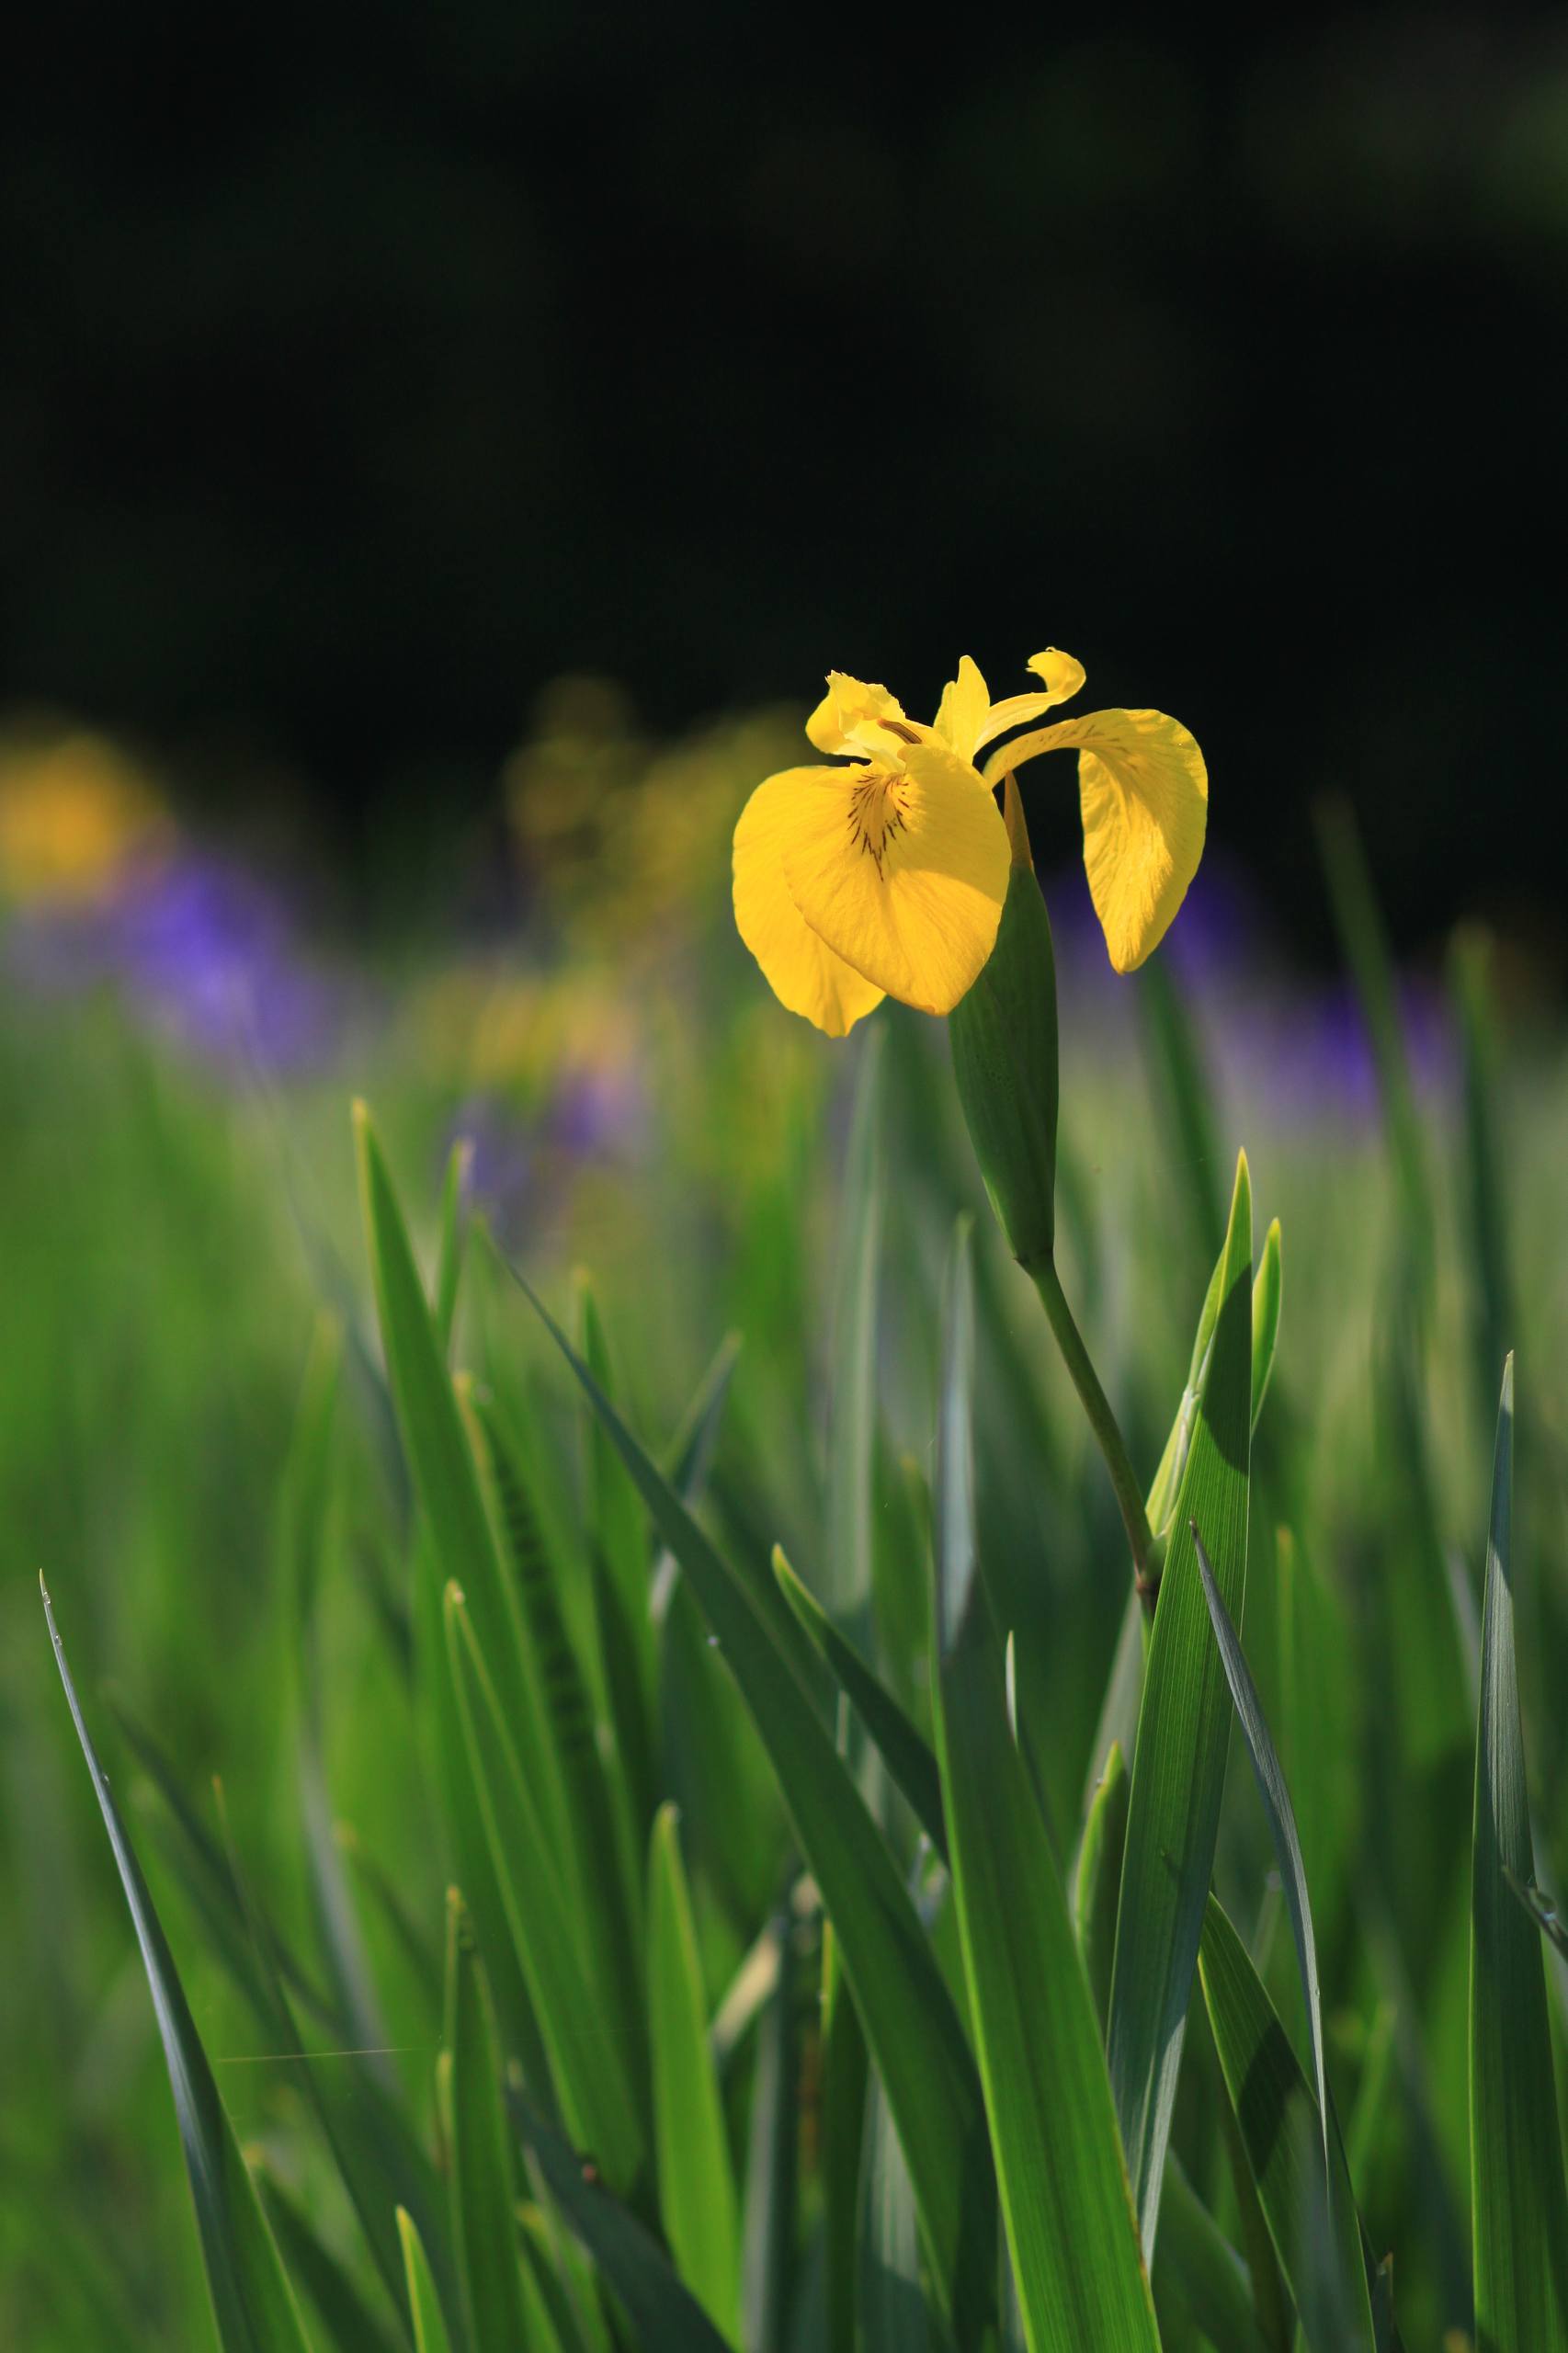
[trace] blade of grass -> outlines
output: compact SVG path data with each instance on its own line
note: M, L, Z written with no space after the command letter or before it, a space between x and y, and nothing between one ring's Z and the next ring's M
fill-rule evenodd
M722 1340L682 1417L667 1451L665 1467L671 1484L689 1506L696 1506L707 1486L717 1450L720 1433L742 1344L739 1334L731 1332ZM679 1567L665 1547L660 1552L653 1578L651 1608L655 1626L663 1622Z
M368 2053L380 2053L391 2040L382 2018L341 1853L334 1836L324 1758L323 1714L316 1626L316 1604L324 1565L335 1557L338 1540L335 1486L335 1444L343 1337L336 1317L318 1317L285 1466L278 1538L284 1592L290 1597L298 1721L299 1790L312 1910L335 2002L345 2029L339 2039ZM389 2090L392 2075L385 2060L375 2056L365 2063Z
M560 2341L525 2267L518 2240L517 2185L502 2093L502 2061L493 2009L466 1908L456 1890L449 1892L446 2042L451 2141L451 2228L458 2249L465 2314L473 2351L517 2347L536 2353L562 2353Z
M1312 2090L1244 1946L1217 1900L1210 1896L1206 1909L1200 1962L1201 1984L1221 2066L1281 2272L1296 2302L1301 2330L1312 2353L1344 2353L1338 2283L1359 2263L1366 2278L1376 2267L1352 2203L1337 2200L1331 2213L1324 2187L1323 2129ZM1337 2122L1330 2113L1331 2163L1343 2173L1346 2166Z
M497 1518L539 1660L563 1786L574 1860L585 1908L585 1936L598 1958L607 1994L615 2005L613 2027L625 2056L628 2083L648 2126L648 2056L644 1988L642 1891L629 1886L631 1803L619 1747L619 1726L602 1745L588 1681L569 1637L558 1599L564 1577L530 1496L524 1467L495 1403L477 1397L471 1383L460 1378L458 1392L497 1506Z
M217 2086L157 1915L86 1727L71 1677L51 1603L40 1576L44 1610L66 1698L126 1896L156 2014L197 2217L207 2276L223 2353L308 2353L308 2342L290 2284Z
M1514 1368L1511 1355L1505 1365L1495 1441L1483 1610L1482 1688L1476 1734L1470 1990L1470 2091L1472 2228L1477 2342L1488 2353L1558 2353L1568 2342L1568 2218L1540 1940L1517 1900L1515 1886L1531 1885L1534 1869L1516 1665L1511 1527Z
M1108 2015L1120 1879L1131 1785L1119 1742L1113 1741L1085 1826L1074 1881L1074 1923L1081 1959L1102 2026Z
M111 1694L108 1703L128 1748L153 1782L167 1815L171 1835L160 1842L177 1873L183 1890L202 1924L205 1944L221 1961L261 2022L270 2022L270 1995L256 1965L254 1946L222 1849L192 1805L168 1756L120 1698ZM347 2030L347 2021L304 1971L294 1953L280 1943L274 1953L278 1967L290 1991L315 2019L337 2032Z
M401 2333L394 2335L369 2306L346 2267L322 2239L311 2219L275 2175L263 2167L256 2177L263 2205L290 2273L305 2289L326 2334L338 2353L388 2353L407 2341Z
M896 1700L792 1569L779 1546L772 1553L773 1571L786 1597L875 1744L884 1762L938 1853L946 1859L947 1843L937 1763L929 1746Z
M451 2344L429 2262L416 2226L404 2209L397 2209L396 2219L404 2261L408 2305L413 2325L415 2353L452 2353Z
M845 1969L909 2157L937 2302L979 2334L994 2304L994 2205L981 2089L960 2022L888 1849L793 1666L792 1643L811 1650L773 1580L744 1582L719 1553L631 1434L586 1367L520 1275L516 1277L610 1436L709 1622L774 1765L787 1810L841 1944Z
M933 2353L938 2340L935 2322L922 2288L918 2220L907 2165L882 2090L873 2075L869 2086L858 2243L857 2301L862 2353Z
M660 2219L676 2267L718 2327L733 2342L738 2342L740 2252L735 2184L722 2108L709 2044L707 2006L674 1808L665 1804L655 1818L649 1861L648 1995Z
M564 1802L539 1664L510 1584L503 1574L474 1462L392 1180L366 1107L357 1102L354 1116L361 1199L385 1353L402 1437L443 1582L456 1581L467 1597L518 1754L556 1855L565 1845Z
M1271 1376L1277 1349L1282 1302L1282 1238L1279 1220L1276 1217L1267 1228L1254 1284L1252 1308L1252 1358L1251 1427L1255 1435Z
M774 1989L759 2020L756 2074L753 2086L745 2182L741 2291L744 2344L747 2353L787 2353L794 2284L801 2057L789 1915L779 1914L771 1929L780 1957Z
M839 1630L864 1643L869 1631L873 1565L873 1500L877 1429L877 1293L881 1230L882 1029L875 1025L861 1048L854 1111L840 1201L839 1243L835 1274L832 1392L828 1424L826 1516L822 1602Z
M1210 1369L1226 1256L1221 1249L1201 1306L1187 1380L1147 1500L1147 1516L1159 1552L1167 1545ZM1148 1619L1134 1593L1126 1605L1092 1746L1085 1804L1089 1803L1113 1740L1120 1743L1125 1759L1133 1759L1146 1661ZM1252 1295L1251 1427L1255 1434L1277 1351L1281 1295L1280 1228L1277 1218L1269 1227Z
M817 2166L823 2211L823 2285L827 2353L856 2353L857 2243L858 2195L870 2074L863 2029L845 1977L831 1924L824 1921L823 1933L820 2062L822 2079Z
M599 2184L596 2169L577 2157L527 2098L512 2093L507 2099L517 2135L538 2166L540 2177L570 2230L590 2256L630 2321L639 2353L732 2353L699 2304L681 2282L650 2234Z
M1324 2165L1324 2184L1333 2247L1346 2252L1346 2263L1329 2278L1335 2345L1371 2351L1373 2333L1366 2275L1353 2222L1354 2200L1338 2139L1326 2067L1317 1951L1301 1852L1290 1795L1253 1678L1196 1526L1192 1533L1205 1598L1236 1713L1242 1725L1278 1863L1282 1888L1294 1938L1305 2006L1310 2055L1312 2062Z
M971 1415L973 1321L967 1222L960 1226L949 1274L938 1427L935 1570L931 1588L931 1654L940 1662L935 1717L965 1972L1015 2282L1029 2353L1076 2353L1088 2343L1158 2348L1153 2310L1119 2144L1097 2018L1026 1765L1009 1728L1003 1662L974 1569Z
M1226 2173L1236 2207L1240 2238L1244 2251L1254 2311L1268 2353L1294 2353L1297 2338L1295 2313L1286 2289L1240 2127L1227 2091L1219 2104L1219 2127L1223 2147ZM1214 2049L1211 2028L1208 2035L1209 2048Z
M788 1832L776 1777L741 1693L708 1631L701 1608L684 1575L675 1581L665 1619L661 1660L664 1786L679 1808L694 1881L701 1881L739 1936L747 1937L766 1913L783 1862Z
M451 1145L443 1182L439 1215L437 1262L433 1305L436 1331L443 1357L450 1356L467 1234L466 1195L473 1148L471 1141L460 1137Z
M867 2131L859 2200L855 2294L862 2353L946 2353L951 2341L927 2302L921 2280L921 2234L907 2164L882 2090L874 2075L867 2089Z
M567 2127L618 2189L637 2184L646 2161L646 2149L626 2069L627 2054L605 2028L607 2002L599 1981L605 1956L588 1944L576 1887L551 1855L540 1811L506 1735L500 1699L464 1597L449 1586L446 1599L446 1640L494 1870L516 1950L549 2058L550 2078Z
M1347 2166L1353 2182L1369 2173L1386 2129L1397 2069L1396 2015L1391 2003L1380 2001L1365 2038L1358 2083L1345 2132Z
M1156 2304L1163 2315L1167 2296L1173 2289L1182 2307L1217 2353L1271 2353L1255 2312L1246 2268L1197 2195L1175 2156L1168 2158L1159 2254L1153 2281Z
M1153 2257L1163 2175L1186 2018L1214 1857L1232 1711L1209 1623L1190 1529L1196 1518L1210 1531L1218 1575L1228 1604L1239 1613L1245 1585L1251 1405L1251 1193L1245 1155L1240 1156L1221 1273L1211 1361L1199 1405L1152 1632L1133 1766L1107 2036L1110 2074L1147 2262Z
M487 1964L487 1972L505 2050L518 2060L536 2093L555 2113L556 2097L533 2003L515 1948L467 1736L446 1629L438 1563L423 1530L416 1535L414 1576L415 1606L416 1687L420 1722L440 1802L449 1854L459 1872Z
M256 1963L268 1995L267 2028L278 2050L280 2066L294 2085L307 2111L314 2116L347 2191L367 2247L393 2312L401 2312L402 2262L393 2223L394 2204L403 2202L416 2213L434 2235L436 2185L433 2173L397 2107L384 2094L358 2050L336 2063L353 2071L344 2097L330 2097L314 2056L305 2048L273 1957L274 1936L243 1870L229 1824L221 1783L215 1790L226 1847L229 1871L251 1935Z
M654 1805L653 1732L656 1670L653 1611L653 1565L635 1488L600 1426L589 1413L582 1426L584 1520L591 1543L600 1643L617 1735L631 1795L633 1840L640 1848ZM581 1352L605 1394L617 1396L608 1334L587 1274L578 1269L574 1285Z

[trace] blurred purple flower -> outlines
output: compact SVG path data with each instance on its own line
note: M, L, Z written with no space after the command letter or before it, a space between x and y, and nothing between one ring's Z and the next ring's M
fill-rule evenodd
M7 938L8 959L22 983L46 994L69 995L108 983L118 986L142 1018L204 1058L224 1064L251 1063L279 1071L316 1066L329 1057L340 1036L344 1009L340 991L304 961L292 918L281 899L259 880L216 858L187 852L126 877L119 888L90 906L30 910L16 923Z
M1232 1093L1284 1122L1301 1126L1333 1118L1358 1126L1380 1117L1379 1087L1371 1044L1358 1001L1347 983L1313 989L1265 985L1249 993L1233 990L1210 1006L1202 1026L1216 1074ZM1438 1103L1451 1093L1456 1074L1456 1045L1447 1010L1437 990L1408 983L1400 991L1401 1022L1414 1089L1419 1100Z
M1369 1038L1355 994L1346 983L1304 983L1283 968L1270 947L1267 916L1237 870L1211 858L1199 874L1161 950L1195 1027L1203 1058L1216 1089L1236 1105L1294 1126L1328 1119L1360 1127L1380 1117L1378 1083ZM1097 1058L1131 1051L1137 1029L1137 985L1111 969L1081 867L1047 876L1044 885L1055 940L1064 1040L1081 1029L1094 1038ZM1440 991L1409 981L1401 987L1401 1017L1414 1086L1423 1100L1441 1100L1452 1088L1456 1065L1453 1036Z
M575 1160L613 1156L635 1146L644 1129L647 1105L636 1071L623 1065L568 1068L558 1086L550 1111L549 1134L552 1146Z
M465 1205L482 1210L503 1242L516 1235L519 1213L530 1192L534 1154L521 1122L506 1106L494 1096L477 1095L466 1099L448 1129L441 1153L442 1168L454 1144L462 1140L471 1147L464 1185Z
M527 1112L494 1092L471 1095L448 1129L441 1160L460 1138L472 1147L465 1188L467 1200L483 1211L504 1246L521 1238L524 1212L534 1233L562 1217L572 1197L574 1176L586 1165L634 1151L645 1129L647 1103L638 1074L626 1066L567 1065L544 1100Z
M1169 961L1179 983L1187 994L1199 994L1257 970L1263 959L1264 917L1258 900L1246 878L1220 854L1210 851L1192 884L1161 951Z

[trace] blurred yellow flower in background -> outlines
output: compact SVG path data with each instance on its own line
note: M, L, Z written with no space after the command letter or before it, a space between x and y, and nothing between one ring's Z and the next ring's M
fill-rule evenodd
M629 1083L645 1060L646 1042L641 1009L614 972L581 960L557 970L522 970L474 961L439 967L411 995L404 1049L420 1068L433 1075L454 1075L467 1087L513 1093L525 1102L540 1100L565 1075Z
M108 738L87 730L18 731L0 741L0 897L19 901L90 898L110 885L131 861L167 844L173 830L167 813L140 767Z
M1113 965L1126 972L1142 962L1165 934L1198 867L1206 831L1207 772L1195 740L1176 722L1153 710L1108 710L1054 724L1007 743L978 768L981 752L1079 691L1085 673L1074 658L1051 648L1029 662L1042 687L994 703L976 664L964 656L930 727L910 720L888 690L835 672L805 730L813 746L848 765L796 767L767 778L752 794L733 835L733 893L737 926L781 1002L831 1035L843 1035L886 994L934 1015L950 1012L980 974L994 942L1010 868L1006 832L990 787L1024 762L1053 748L1078 748L1086 872Z
M541 699L534 732L506 764L505 781L512 829L528 873L540 886L551 910L577 942L613 952L619 961L640 943L665 953L671 931L706 925L727 848L736 790L748 778L786 756L793 721L769 710L713 722L660 748L641 733L623 692L604 680L578 677L559 681Z

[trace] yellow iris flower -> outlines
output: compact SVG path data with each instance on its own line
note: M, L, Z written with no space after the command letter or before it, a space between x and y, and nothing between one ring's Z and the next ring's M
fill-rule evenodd
M964 656L930 726L912 722L887 689L835 673L805 731L814 747L848 765L797 767L769 778L753 792L733 835L733 896L737 927L782 1004L837 1037L888 995L931 1014L948 1014L980 975L994 942L1011 866L1008 836L992 789L1000 778L1049 749L1077 748L1087 881L1114 967L1131 972L1155 949L1177 910L1201 858L1207 822L1208 773L1193 736L1163 712L1116 709L1051 724L1009 741L978 766L984 750L1078 692L1085 675L1074 658L1051 648L1029 662L1042 687L994 703L976 664Z

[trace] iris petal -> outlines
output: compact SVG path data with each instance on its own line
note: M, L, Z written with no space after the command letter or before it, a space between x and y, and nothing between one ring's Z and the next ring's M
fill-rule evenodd
M999 810L971 766L940 745L928 743L907 747L896 770L798 771L817 780L799 795L783 851L784 876L794 902L812 930L837 955L876 986L922 1010L941 1015L950 1010L978 977L994 946L1010 871L1007 836Z
M1014 727L1028 723L1077 693L1085 684L1085 671L1075 658L1052 647L1032 657L1028 666L1045 681L1044 689L1007 698L991 707L971 749L975 754Z
M999 773L1045 751L1077 747L1086 876L1113 966L1123 973L1137 969L1156 948L1176 913L1200 861L1207 828L1208 779L1202 754L1190 733L1165 713L1149 710L1108 710L1040 730L994 754L988 767Z
M754 790L736 827L733 845L733 901L737 927L780 1002L830 1035L842 1036L881 1000L883 991L842 961L807 924L797 908L783 876L782 850L801 800L826 777L841 786L846 771L807 767L777 774Z
M960 658L956 678L945 688L933 731L937 740L966 761L971 759L981 738L991 705L984 678L970 656Z
M815 748L831 756L876 750L889 740L877 723L888 719L906 724L901 703L881 685L867 684L835 670L827 676L827 693L807 720L805 733Z

